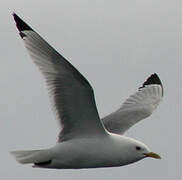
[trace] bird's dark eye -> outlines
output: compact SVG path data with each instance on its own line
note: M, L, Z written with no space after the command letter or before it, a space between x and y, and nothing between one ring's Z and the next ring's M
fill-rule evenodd
M137 146L136 145L136 150L141 150L141 147Z

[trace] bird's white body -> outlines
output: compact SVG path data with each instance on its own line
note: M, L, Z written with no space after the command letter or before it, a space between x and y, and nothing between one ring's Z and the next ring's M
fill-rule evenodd
M139 145L146 147L143 152L147 153L150 152L146 146L142 143L130 138L110 133L106 134L108 135L94 137L90 137L74 139L57 144L53 147L49 149L42 150L36 151L32 151L32 155L28 154L28 156L23 156L23 158L17 156L17 160L22 163L28 163L49 162L42 165L35 165L34 167L54 168L59 169L70 169L87 168L106 167L123 166L137 161L147 156L143 155L139 156L135 153L136 150L134 144Z
M124 142L128 142L128 138L123 137L119 135L114 135L112 134L101 138L97 137L70 140L56 145L54 148L50 149L50 151L53 151L52 163L47 167L60 168L84 168L107 167L120 166L124 165L137 161L145 157L146 156L141 157L135 156L135 160L131 155L130 153L127 155L128 150L131 148L129 143L127 147L126 143L124 143L126 147L123 147L123 142ZM134 153L135 149L133 149Z

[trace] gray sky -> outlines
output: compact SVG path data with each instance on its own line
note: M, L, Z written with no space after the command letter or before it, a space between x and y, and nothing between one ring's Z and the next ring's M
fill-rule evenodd
M25 180L40 179L48 180L69 179L87 180L98 179L120 179L124 180L133 179L163 179L168 180L181 178L181 159L182 145L181 141L182 87L182 8L182 2L178 0L131 0L127 1L121 0L110 1L104 0L66 0L52 1L33 0L29 1L19 0L5 0L1 5L0 15L1 19L0 48L1 52L0 71L1 92L0 99L0 107L1 131L0 135L1 147L1 162L0 177L6 180L13 179ZM108 168L85 170L59 170L35 169L30 166L20 165L9 155L9 151L21 149L35 149L51 147L55 144L58 132L59 132L56 121L50 107L45 84L40 73L31 60L18 33L11 15L14 11L39 33L77 68L90 82L94 88L99 112L101 117L117 109L124 100L140 86L151 73L157 72L162 80L165 90L163 102L151 117L131 128L127 134L145 143L154 151L162 155L163 160L145 159L131 165L117 168Z

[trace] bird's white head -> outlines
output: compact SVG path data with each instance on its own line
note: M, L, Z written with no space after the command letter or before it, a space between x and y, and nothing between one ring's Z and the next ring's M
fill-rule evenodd
M161 159L161 158L158 154L153 152L143 143L139 141L135 140L131 138L126 137L122 137L122 148L121 146L122 155L125 155L123 156L122 157L122 162L126 163L124 164L129 164L140 160L144 158L149 157L157 159ZM123 142L124 140L124 144Z

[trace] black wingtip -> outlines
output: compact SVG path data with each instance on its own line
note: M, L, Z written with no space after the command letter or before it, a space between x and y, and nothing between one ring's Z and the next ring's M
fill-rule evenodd
M162 88L162 94L163 92L163 86L161 81L159 77L155 72L154 74L153 74L143 83L142 87L139 88L139 89L143 88L147 85L157 84L161 86Z
M153 74L143 83L143 87L147 85L153 84L157 84L162 85L162 83L159 77L155 72L154 74Z
M32 30L33 32L33 29L29 26L15 13L13 13L13 16L16 23L16 25L19 31L21 36L22 36L21 32L25 30Z

